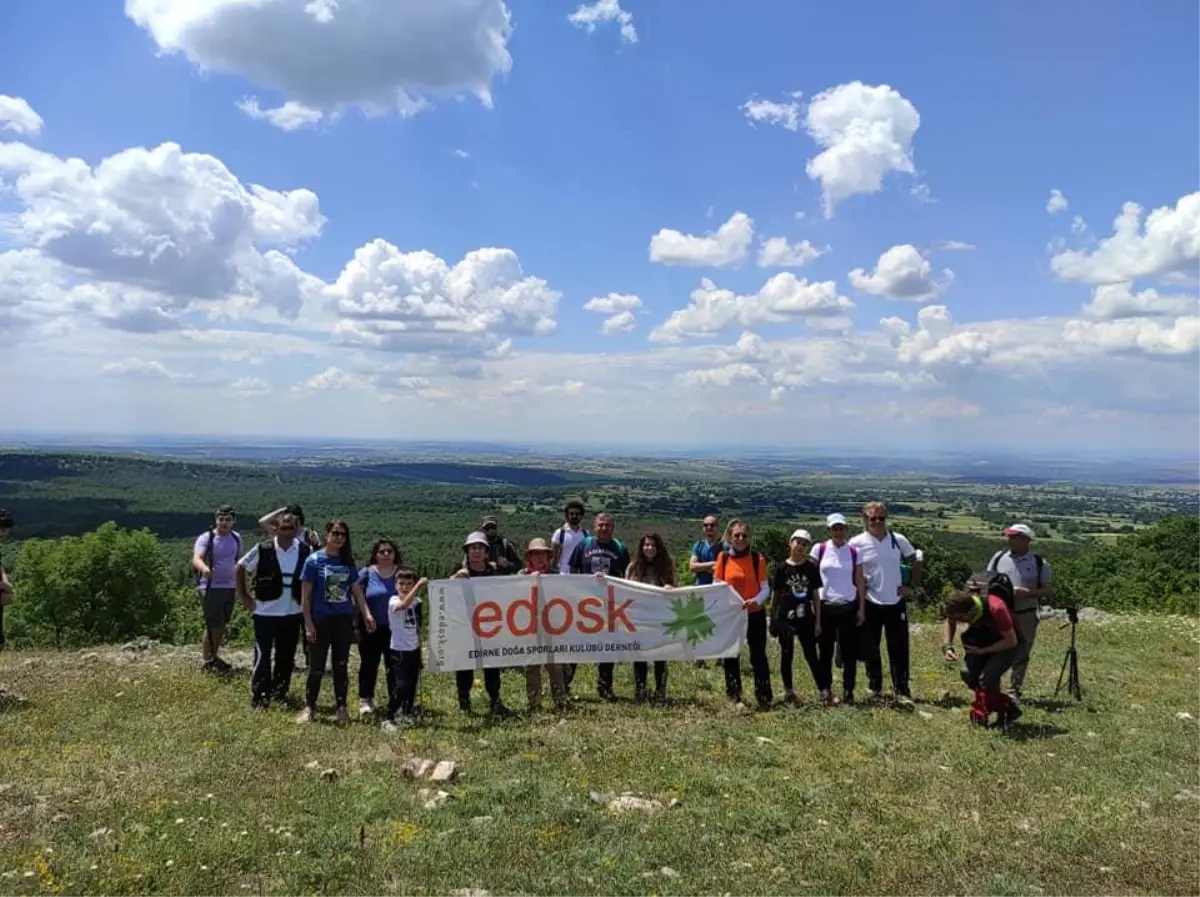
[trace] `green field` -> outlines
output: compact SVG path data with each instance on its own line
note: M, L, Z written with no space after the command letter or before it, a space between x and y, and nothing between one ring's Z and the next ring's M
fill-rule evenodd
M223 681L197 673L193 648L0 654L0 680L8 690L0 713L0 891L17 894L98 893L230 894L445 893L474 888L493 893L661 894L676 893L1195 894L1198 886L1197 656L1200 633L1195 620L1165 616L1115 616L1080 625L1084 704L1049 702L1066 640L1053 624L1044 624L1027 685L1029 710L1010 734L972 729L966 722L966 692L937 654L938 633L929 625L914 635L914 679L919 712L907 715L884 705L737 715L725 708L719 670L672 665L669 706L601 705L591 700L589 672L581 668L579 706L566 717L518 718L495 726L455 715L451 676L426 678L422 724L401 739L370 724L295 726L291 712L250 713L244 675ZM400 766L410 756L455 760L463 769L446 806L428 810ZM588 793L628 791L663 803L661 812L617 814L591 800ZM522 678L513 672L504 676L509 703L521 707ZM618 693L631 694L629 667L618 667Z

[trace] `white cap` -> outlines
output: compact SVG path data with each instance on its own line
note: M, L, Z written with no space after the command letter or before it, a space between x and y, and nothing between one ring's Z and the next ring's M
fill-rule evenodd
M809 532L804 529L796 529L791 535L788 542L795 540L800 539L811 544L813 540Z
M1031 527L1025 524L1018 523L1007 528L1003 531L1005 535L1021 535L1030 539L1034 538L1035 534Z
M847 521L844 515L840 513L832 513L826 517L826 523L827 527L832 527L836 525L847 525Z
M485 534L479 530L471 533L466 539L463 544L464 548L473 544L478 544L490 547L490 543Z

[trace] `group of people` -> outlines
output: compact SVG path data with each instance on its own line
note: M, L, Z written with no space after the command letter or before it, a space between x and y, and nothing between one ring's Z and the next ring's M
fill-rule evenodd
M320 535L307 527L302 509L292 504L269 513L258 521L269 537L244 551L231 506L219 507L212 528L196 539L193 558L206 625L202 648L205 669L228 670L218 651L237 602L253 615L255 644L251 683L252 706L260 709L287 698L298 644L305 646L308 661L305 701L297 722L313 721L327 662L331 659L337 721L348 722L349 658L353 644L359 645L359 715L372 717L380 665L385 670L387 699L382 727L390 730L411 721L421 667L420 594L427 583L401 564L397 543L383 538L372 544L366 566L356 566L346 521L330 520ZM721 534L715 514L702 519L702 536L692 544L688 566L698 585L726 582L744 602L754 701L763 710L775 704L767 638L778 638L784 704L801 704L792 668L798 643L822 704L854 704L860 660L865 667L868 699L880 699L884 688L882 650L885 643L895 706L913 708L909 674L909 598L921 581L922 553L902 534L889 528L886 504L874 500L862 506L863 531L851 536L846 516L836 512L826 518L827 537L817 542L805 528L791 533L788 557L770 570L767 558L752 548L751 527L743 520L731 520ZM1008 548L995 553L984 570L945 600L946 633L942 650L947 662L958 662L955 635L962 626L963 679L975 693L971 721L1008 723L1020 715L1020 693L1036 634L1038 605L1053 593L1050 565L1029 549L1034 532L1024 523L1004 529ZM616 535L613 515L598 513L588 531L581 501L566 503L563 524L547 539L534 537L522 550L501 534L498 517L488 515L465 540L457 577L560 573L618 577L665 588L678 586L676 568L662 537L653 531L640 536L632 553ZM541 709L544 673L556 708L565 711L572 699L575 664L524 667L529 710ZM651 692L649 663L634 663L635 701L665 699L669 664L655 661ZM727 698L736 709L746 710L740 657L722 660ZM484 668L483 681L491 715L510 716L501 696L501 669ZM613 663L600 663L595 677L600 700L615 701ZM475 670L456 673L459 710L470 714ZM834 667L841 665L841 701L833 695ZM1001 691L1001 677L1011 668L1009 693Z

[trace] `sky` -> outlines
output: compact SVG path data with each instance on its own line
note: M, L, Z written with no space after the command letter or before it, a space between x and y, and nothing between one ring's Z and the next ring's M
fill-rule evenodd
M627 0L127 0L120 2L9 0L0 5L0 349L7 379L0 431L265 437L437 439L630 445L749 445L874 452L892 447L1195 451L1200 441L1200 190L1200 7L1191 0L908 4Z

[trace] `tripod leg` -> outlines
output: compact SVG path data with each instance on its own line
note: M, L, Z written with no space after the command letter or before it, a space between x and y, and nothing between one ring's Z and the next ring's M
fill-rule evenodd
M1078 701L1082 701L1082 692L1079 675L1077 651L1072 647L1070 658L1070 676L1068 684L1068 692Z
M1073 647L1066 652L1054 693L1056 698L1063 684L1063 680L1068 671L1068 667L1073 653ZM1068 679L1068 692L1070 688L1070 683Z

